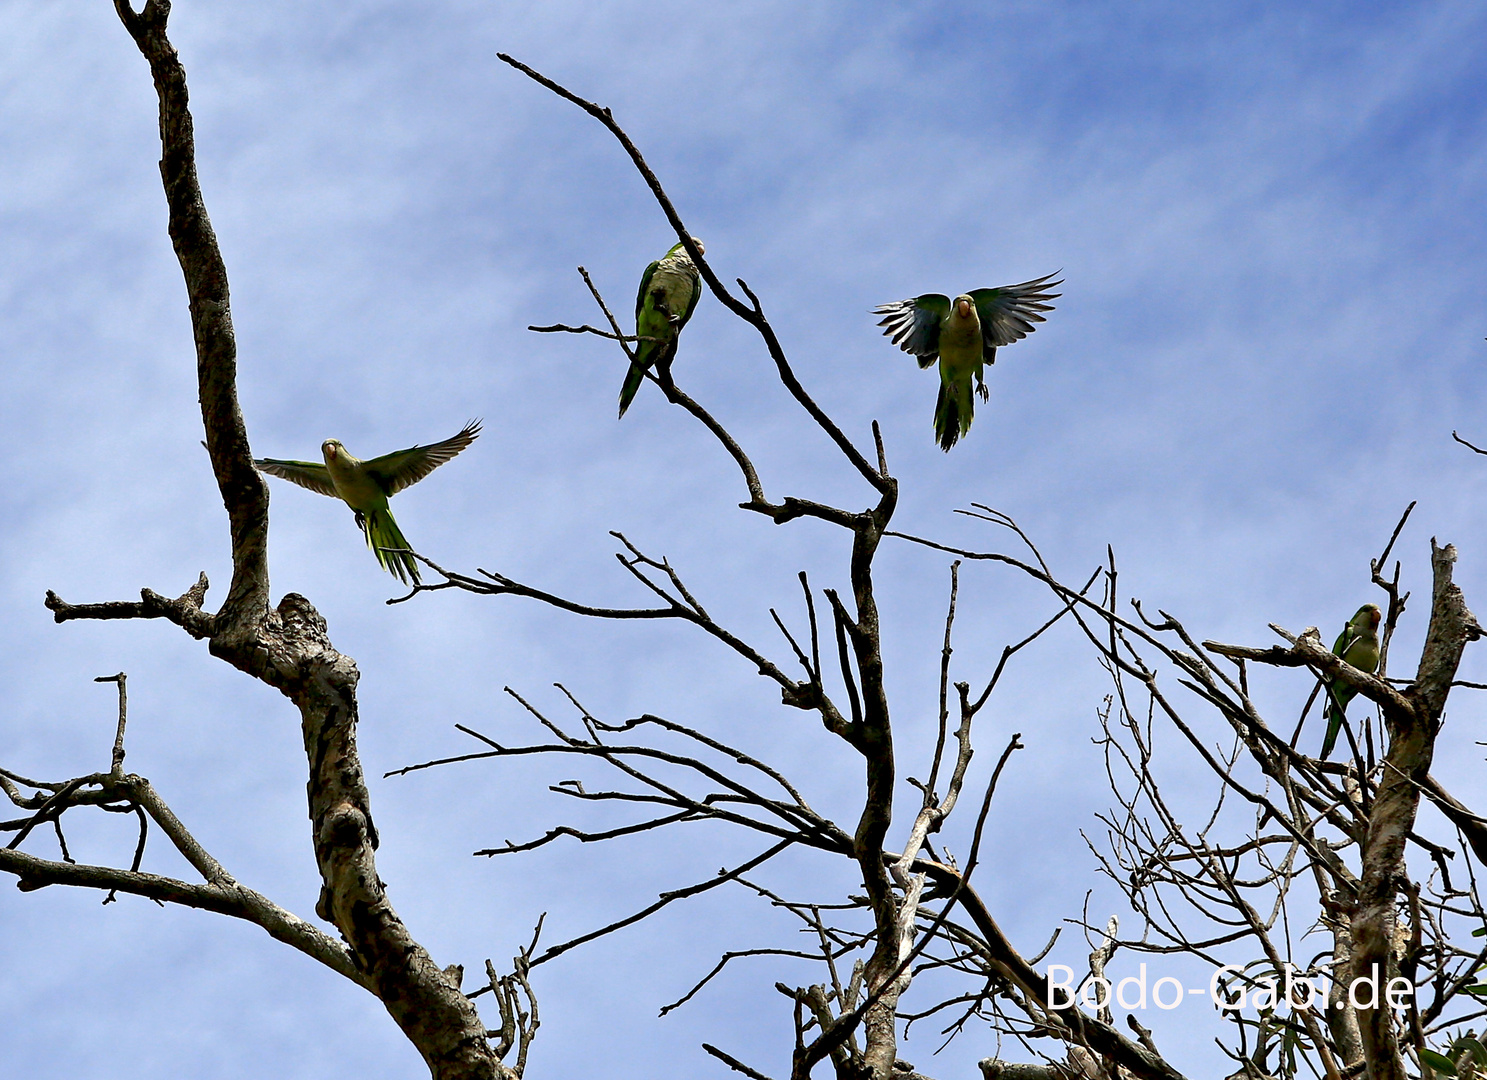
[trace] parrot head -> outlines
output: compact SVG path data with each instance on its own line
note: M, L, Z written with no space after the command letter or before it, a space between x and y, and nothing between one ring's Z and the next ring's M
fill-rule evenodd
M955 314L961 319L967 319L971 318L974 311L974 300L968 295L962 294L956 298L954 305Z
M1365 604L1354 617L1354 622L1365 621L1369 628L1376 631L1382 619L1381 609L1375 604Z
M684 244L676 243L667 253L668 257L675 255L686 255L686 250ZM702 241L695 237L690 238L700 254L705 254L705 247Z
M322 452L324 457L328 461L338 456L338 454L343 453L344 449L339 441L335 439L326 439L322 445Z

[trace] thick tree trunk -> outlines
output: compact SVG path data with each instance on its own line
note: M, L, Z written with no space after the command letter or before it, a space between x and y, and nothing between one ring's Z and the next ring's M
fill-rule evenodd
M1373 1080L1407 1080L1397 1027L1386 997L1391 971L1396 905L1401 883L1406 879L1405 848L1417 814L1422 787L1427 780L1445 703L1466 643L1480 636L1480 630L1452 577L1456 555L1455 547L1436 548L1432 541L1433 603L1427 639L1414 684L1405 693L1411 708L1383 708L1389 740L1376 795L1369 816L1358 896L1351 922L1354 953L1350 979L1372 979L1374 990L1360 989L1353 999L1365 1003L1356 1009L1368 1075Z
M198 385L207 445L230 524L234 573L225 603L215 617L200 610L201 597L191 595L144 614L163 614L210 643L210 652L284 693L300 710L309 769L309 802L315 854L324 885L317 913L337 926L362 977L422 1055L436 1080L489 1080L510 1075L495 1056L474 1006L411 936L388 901L372 855L378 842L355 742L357 669L354 662L333 649L324 620L305 597L290 593L270 611L267 559L268 493L254 466L236 393L236 354L226 270L197 181L185 71L166 34L170 0L151 0L137 13L126 0L115 0L118 14L149 64L160 102L161 172L169 209L169 232L185 277L196 346Z

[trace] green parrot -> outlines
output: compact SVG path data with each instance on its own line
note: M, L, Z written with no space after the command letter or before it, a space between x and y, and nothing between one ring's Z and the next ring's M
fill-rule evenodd
M420 445L364 461L351 456L338 439L326 439L321 446L325 464L291 460L255 459L253 464L262 472L286 479L312 491L341 499L350 507L380 565L406 584L410 576L414 584L421 582L416 560L406 551L389 551L384 549L411 549L388 508L389 497L427 476L435 468L453 458L478 437L481 421L473 420L450 439L427 446Z
M928 368L938 357L941 383L933 425L940 447L948 452L970 428L973 416L972 378L983 401L990 396L983 379L983 365L993 365L997 348L1021 339L1036 329L1034 323L1045 321L1041 312L1052 310L1051 300L1061 295L1046 291L1063 283L1051 274L1019 284L978 290L957 296L953 301L941 294L927 294L873 308L873 314L885 316L878 324L903 351L916 355L921 368Z
M645 372L658 363L662 374L668 374L675 353L678 335L692 315L702 292L700 276L683 244L677 243L661 259L650 263L643 274L636 302L636 333L638 337L656 339L637 341L633 360L619 394L619 415L622 419L644 380ZM700 254L704 252L703 243L694 237L692 241Z
M1377 671L1380 659L1380 645L1378 630L1382 617L1380 609L1376 604L1369 603L1362 606L1346 624L1336 640L1332 652L1354 668L1371 674ZM1339 678L1331 682L1324 717L1329 721L1320 753L1320 759L1325 760L1333 749L1340 731L1346 706L1358 691Z

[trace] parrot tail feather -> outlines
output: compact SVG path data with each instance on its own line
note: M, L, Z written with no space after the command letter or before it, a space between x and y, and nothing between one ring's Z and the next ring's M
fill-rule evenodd
M619 417L623 417L645 379L646 372L655 365L659 381L668 392L672 386L670 368L676 353L676 342L674 337L670 342L659 344L652 341L640 342L620 392L619 403Z
M948 387L942 382L939 390L934 421L934 429L941 449L947 452L954 446L959 436L960 424L953 394L947 393Z
M1334 747L1341 727L1340 718L1329 707L1324 717L1327 722L1327 728L1318 758L1324 761L1328 758Z
M640 387L644 380L646 367L632 362L620 392L618 417L622 418L637 394Z
M973 399L969 381L963 386L951 386L942 381L937 401L935 417L935 432L941 449L947 452L955 445L959 438L969 431L973 417Z
M394 575L400 582L407 584L410 578L414 585L421 584L417 562L407 550L386 550L391 549L412 549L410 545L400 530L390 511L386 507L373 510L364 516L364 529L368 545L373 551L382 567Z
M1356 692L1348 688L1340 690L1334 686L1328 690L1328 699L1324 714L1327 726L1322 746L1319 755L1319 760L1326 760L1334 748L1339 737L1344 719L1346 706Z

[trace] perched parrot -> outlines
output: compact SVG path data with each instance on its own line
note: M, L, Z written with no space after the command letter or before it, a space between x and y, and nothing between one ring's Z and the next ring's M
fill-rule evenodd
M876 307L872 313L885 316L878 324L903 351L916 355L921 368L928 368L938 357L941 383L934 421L935 432L942 450L948 451L969 430L973 416L972 378L983 401L990 397L983 378L983 365L994 364L996 349L1025 337L1035 329L1034 323L1045 321L1041 312L1052 310L1051 300L1061 295L1046 291L1063 283L1051 274L1019 284L979 290L957 296L953 302L943 294L928 294Z
M1332 651L1354 668L1371 674L1377 671L1380 658L1380 645L1378 630L1382 618L1380 609L1377 605L1370 603L1362 606L1348 622L1337 638ZM1340 731L1346 706L1358 691L1339 678L1331 683L1324 715L1328 723L1320 754L1320 759L1325 760L1333 750Z
M619 416L623 417L644 379L645 372L658 363L662 372L668 372L675 353L678 335L692 315L702 292L700 276L683 244L677 243L661 259L650 263L643 274L636 302L636 333L638 337L656 339L637 341L633 360L619 394ZM700 253L705 251L702 242L694 237L692 241Z
M407 551L384 551L411 548L389 510L389 497L427 476L432 470L453 458L478 437L481 421L470 421L456 436L428 446L416 446L365 461L352 457L338 439L326 439L321 446L325 464L291 460L255 459L254 465L260 470L324 495L340 498L353 510L357 525L362 530L380 565L406 584L410 576L415 585L421 581L416 561Z

